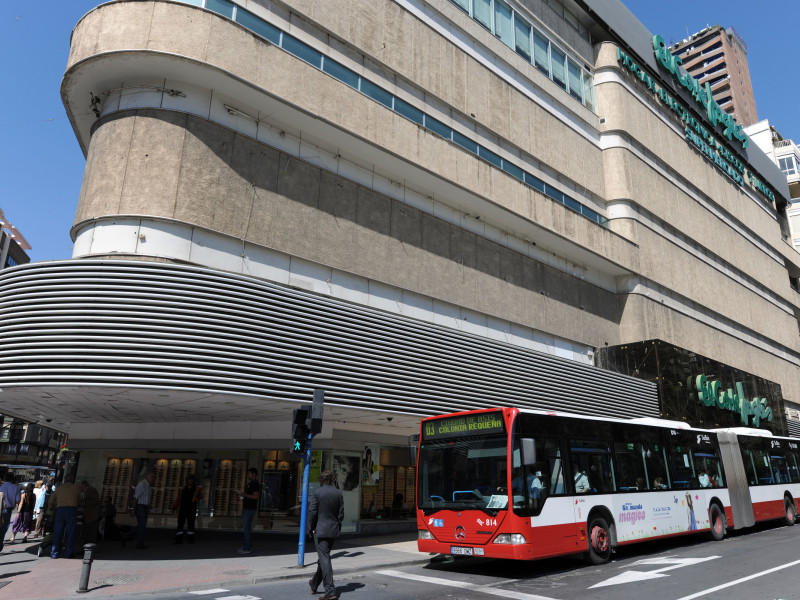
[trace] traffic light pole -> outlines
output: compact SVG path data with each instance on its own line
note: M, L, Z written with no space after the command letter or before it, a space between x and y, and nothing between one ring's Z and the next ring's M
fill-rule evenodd
M304 567L304 562L308 500L312 445L313 437L321 432L324 407L324 389L318 388L313 391L313 405L305 406L294 410L293 417L293 453L302 454L304 461L303 481L298 549L298 567ZM304 449L300 442L304 442Z
M306 449L304 459L304 466L302 495L298 552L298 567L304 567L304 560L306 533L307 511L311 459L311 449L313 434L309 433L307 437Z

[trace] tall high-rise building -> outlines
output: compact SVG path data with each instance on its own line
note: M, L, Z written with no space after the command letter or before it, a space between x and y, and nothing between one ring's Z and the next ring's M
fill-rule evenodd
M710 84L714 100L728 113L733 115L737 122L745 126L753 124L758 121L754 96L747 59L747 45L739 33L732 26L726 29L719 25L706 28L670 47L672 54L681 58L684 67L701 85Z

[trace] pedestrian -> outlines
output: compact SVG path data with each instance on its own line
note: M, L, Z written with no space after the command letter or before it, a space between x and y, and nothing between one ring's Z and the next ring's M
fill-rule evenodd
M242 502L242 513L243 525L244 545L236 551L239 554L250 554L252 550L251 546L252 536L252 527L257 508L258 499L260 494L260 486L257 480L257 476L258 472L256 468L252 467L247 470L247 482L245 486L244 492L237 492Z
M55 506L55 518L51 551L51 558L55 559L59 557L62 544L62 538L65 538L65 557L70 558L74 551L75 536L77 525L77 513L80 500L80 488L74 483L75 479L74 475L68 475L63 483L57 486L50 499L48 506Z
M334 600L338 598L333 581L333 575L331 561L331 553L334 543L340 532L344 514L343 492L333 486L333 476L330 470L325 470L320 473L319 480L320 486L312 491L309 503L309 530L313 536L318 557L317 568L314 576L308 581L312 594L316 594L318 586L322 583L325 589L325 594L319 600Z
M20 500L17 507L17 515L12 529L12 533L9 542L13 544L15 537L18 533L23 535L22 543L26 543L33 526L33 513L35 504L34 487L33 483L28 483L24 490L22 491Z
M189 474L186 478L186 483L180 491L173 505L173 510L178 508L178 519L176 535L174 544L181 544L185 536L189 544L194 544L195 528L195 521L197 513L198 502L203 499L203 487L196 485L194 474ZM188 527L184 534L184 524Z
M101 516L101 504L98 490L89 484L87 480L83 480L80 484L81 496L81 504L83 508L83 533L82 537L84 543L97 543L99 523Z
M45 490L44 486L44 482L41 480L37 480L34 485L33 494L34 492L34 507L32 519L32 524L33 528L32 537L36 538L36 533L37 507L39 500L44 494Z
M35 526L33 534L33 538L42 537L44 534L44 529L46 509L47 504L52 494L52 482L48 481L42 489L42 493L39 494L34 508Z
M136 549L143 549L148 548L144 543L144 539L149 511L152 495L152 483L155 474L153 470L149 470L141 481L137 485L134 492L134 506L130 510L130 514L136 517L136 527L121 538L122 546L125 547L125 543L136 536Z
M106 496L105 500L102 506L102 512L103 518L101 522L100 531L103 541L116 539L117 534L115 520L117 511L111 496Z
M7 471L4 477L4 482L0 487L0 493L3 497L3 501L0 505L0 552L3 549L5 536L11 523L11 516L14 509L18 505L21 498L21 493L17 485L14 483L15 477L11 471Z

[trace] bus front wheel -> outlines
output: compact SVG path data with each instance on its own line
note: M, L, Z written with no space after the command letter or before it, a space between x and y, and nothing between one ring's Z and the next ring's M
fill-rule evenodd
M796 519L796 514L795 507L792 501L787 497L785 500L785 521L787 526L794 526Z
M606 563L610 559L611 553L611 538L609 528L607 522L602 518L593 518L588 529L589 533L589 541L588 558L590 563L597 565Z
M720 507L716 504L712 504L709 509L710 534L713 541L720 541L724 538L725 528L725 517Z

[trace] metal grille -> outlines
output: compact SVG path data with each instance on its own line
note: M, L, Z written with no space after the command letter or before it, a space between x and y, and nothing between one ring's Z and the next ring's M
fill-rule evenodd
M327 404L422 415L503 405L565 411L604 416L658 416L658 399L654 384L534 351L235 274L187 266L136 261L74 261L29 264L0 273L0 386L89 385L171 388L252 395L265 398L304 401L313 387L325 387Z
M795 438L800 438L800 421L790 419L786 419L787 426L788 436Z

